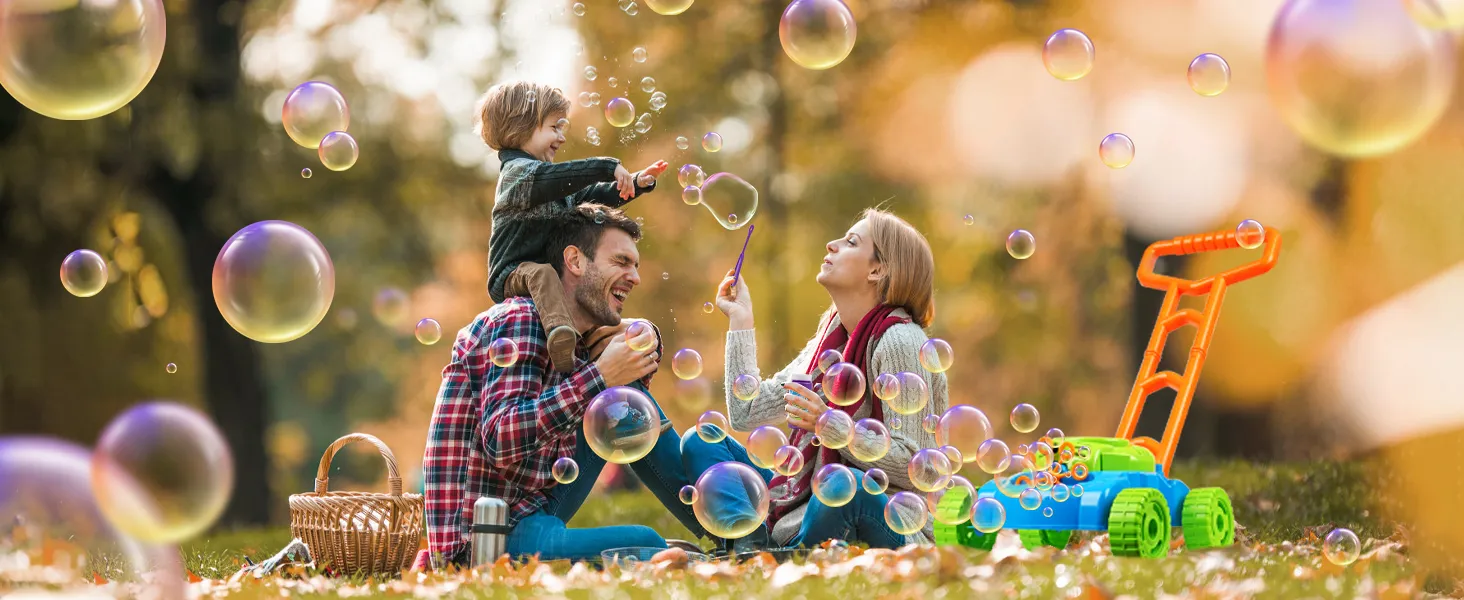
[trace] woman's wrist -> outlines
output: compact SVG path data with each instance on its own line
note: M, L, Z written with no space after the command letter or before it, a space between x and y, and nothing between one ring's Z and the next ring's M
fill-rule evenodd
M729 319L729 331L733 331L750 330L754 328L754 322L752 314L734 316Z

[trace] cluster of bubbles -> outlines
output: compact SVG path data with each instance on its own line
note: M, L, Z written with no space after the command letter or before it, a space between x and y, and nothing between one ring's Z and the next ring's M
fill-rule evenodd
M587 142L594 146L599 146L601 143L601 137L598 130L593 126L588 126L586 130L585 138Z
M316 81L301 83L286 98L282 112L282 124L287 134L294 142L303 147L316 150L321 163L332 171L344 171L353 167L359 156L359 149L355 140L347 131L350 120L349 108L342 94L332 84Z

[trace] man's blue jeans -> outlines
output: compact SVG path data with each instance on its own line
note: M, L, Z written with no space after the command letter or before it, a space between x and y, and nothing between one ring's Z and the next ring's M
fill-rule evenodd
M870 547L896 548L904 544L904 537L894 532L885 522L884 510L889 498L884 494L870 494L859 487L850 503L837 507L828 506L815 497L810 498L799 531L788 545L812 547L826 540L833 539L867 543ZM767 483L775 476L772 471L758 467L752 463L745 448L731 437L712 444L702 440L693 427L681 438L681 456L689 479L694 481L715 464L731 460L745 464L758 472ZM752 518L755 514L744 486L732 484L702 491L709 497L698 498L698 502L707 501L718 503L716 518L731 521ZM862 481L863 471L853 469L856 483Z
M506 537L506 550L511 556L520 557L538 554L541 560L576 559L598 559L602 550L623 547L667 547L665 539L651 528L643 525L624 525L572 529L567 526L589 495L606 463L587 444L581 427L578 433L574 461L579 465L579 475L572 483L556 485L548 491L549 503L544 509L521 519ZM705 536L706 532L698 523L690 507L679 502L679 490L689 482L685 478L678 435L672 429L662 432L650 454L630 465L638 477L673 515L697 536ZM657 406L662 423L668 422L664 412Z

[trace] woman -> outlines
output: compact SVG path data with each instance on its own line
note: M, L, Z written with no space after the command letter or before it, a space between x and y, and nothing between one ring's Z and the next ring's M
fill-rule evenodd
M768 484L772 500L769 515L762 528L732 544L731 551L738 552L768 546L813 546L827 539L842 539L887 548L932 541L929 527L909 536L899 535L886 524L884 510L890 494L912 488L907 469L911 456L921 448L935 447L935 438L920 426L925 415L944 413L948 402L945 376L923 370L917 356L927 338L923 329L933 320L933 257L928 243L914 227L888 212L869 208L842 238L827 243L827 253L816 279L828 291L833 306L821 317L819 330L789 365L761 382L756 396L746 402L732 394L732 385L740 375L759 376L751 297L744 278L734 286L730 276L720 284L716 304L729 317L725 378L728 415L732 429L745 432L764 425L793 426L789 443L804 455L804 467L789 477L758 469ZM910 372L923 377L931 395L928 404L916 414L901 416L867 390L860 401L846 407L828 405L813 390L791 381L795 374L808 374L821 381L817 357L831 348L842 352L843 360L859 367L870 385L880 374ZM813 433L817 419L825 410L844 410L855 421L869 417L885 421L892 442L887 454L871 463L855 459L848 446L835 450L816 444ZM887 474L890 490L878 495L858 489L852 501L839 507L830 507L811 494L812 477L822 466L832 463L847 465L859 479L868 469L879 468ZM751 465L746 449L730 438L712 444L704 441L692 430L682 440L688 478L694 481L713 464L734 460ZM743 514L718 515L733 521L753 513L745 491L739 489L718 490L717 505L724 511Z

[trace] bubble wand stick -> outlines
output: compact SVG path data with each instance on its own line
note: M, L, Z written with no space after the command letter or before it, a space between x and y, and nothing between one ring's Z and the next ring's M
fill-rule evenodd
M736 264L732 278L731 288L735 298L735 291L739 278L745 255L746 250L755 226L750 224L748 230L742 249Z

